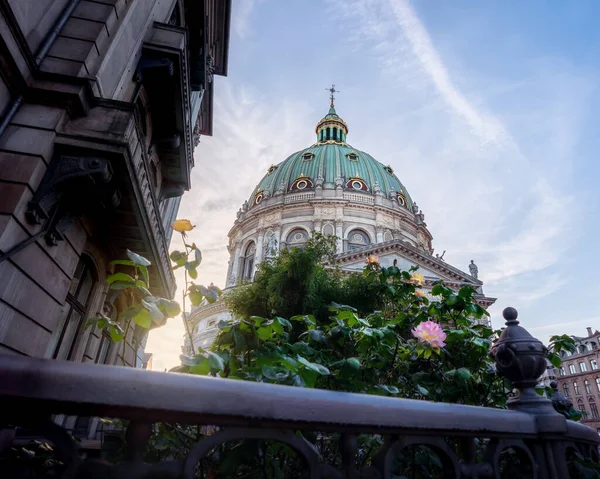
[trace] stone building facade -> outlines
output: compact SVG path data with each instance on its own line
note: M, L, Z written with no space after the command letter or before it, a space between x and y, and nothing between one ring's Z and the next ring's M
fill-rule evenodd
M214 76L227 74L231 0L0 0L0 353L143 367L144 331L130 331L124 348L115 346L103 331L83 327L87 318L112 305L106 299L106 276L115 271L109 261L123 258L127 248L151 260L150 281L152 293L170 298L176 288L168 257L170 226L177 212L181 195L190 187L190 174L200 136L212 134ZM196 161L203 161L200 147Z
M348 126L338 115L332 102L329 112L316 126L316 143L291 155L281 163L271 165L243 205L230 231L228 248L230 255L225 293L242 282L252 280L259 263L277 255L281 248L301 247L313 232L337 236L337 259L343 272L362 271L367 255L376 255L384 267L395 265L404 270L418 265L420 274L424 275L426 289L439 279L455 289L468 284L477 290L477 301L484 307L490 306L495 300L484 295L476 264L471 263L468 274L446 262L441 254L434 254L431 235L425 222L425 216L391 167L380 162L367 153L347 144ZM188 317L194 336L194 345L207 347L218 332L217 326L221 320L230 320L231 316L222 300L211 305L206 304L194 309ZM182 351L189 354L191 351L186 337Z
M562 366L558 371L558 389L573 402L574 407L587 413L582 420L583 423L595 429L600 433L600 331L593 332L591 327L587 327L587 336L583 337L573 336L578 350L572 354L562 353Z

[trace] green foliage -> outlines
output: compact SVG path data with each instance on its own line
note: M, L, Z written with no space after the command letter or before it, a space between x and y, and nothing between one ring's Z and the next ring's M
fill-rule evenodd
M367 266L364 272L345 277L323 266L324 259L330 255L335 243L330 239L317 236L309 241L305 248L282 251L281 257L261 266L255 282L228 297L229 304L242 319L232 324L223 324L212 351L223 360L223 367L202 368L202 373L231 378L334 390L397 396L487 406L504 406L507 391L503 380L496 375L489 352L492 329L474 322L488 314L473 299L474 289L465 286L457 292L440 282L434 286L432 301L415 293L419 288L411 278L412 271L402 271L395 267L381 268L376 264ZM444 327L447 346L439 349L417 339L411 332L420 322L431 320ZM198 365L189 365L187 371L198 373ZM206 352L196 356L202 365Z
M353 300L355 306L362 312L373 311L377 305L376 298L370 294L368 282L360 275L344 276L335 266L334 256L336 244L336 238L315 233L307 242L303 248L292 248L280 250L280 256L261 263L253 282L239 287L226 296L229 309L237 316L248 319L252 316L271 317L275 315L288 318L295 315L311 314L326 321L329 315L328 309L331 302L345 302Z
M108 304L113 306L108 316L101 313L87 321L86 327L94 325L100 329L107 329L113 342L119 342L123 340L131 326L132 322L140 328L147 329L165 324L166 320L180 314L180 308L178 303L169 299L154 296L150 291L148 268L151 264L149 260L127 249L127 259L111 261L111 264L121 269L106 278L106 282L109 286ZM120 357L124 363L124 352Z

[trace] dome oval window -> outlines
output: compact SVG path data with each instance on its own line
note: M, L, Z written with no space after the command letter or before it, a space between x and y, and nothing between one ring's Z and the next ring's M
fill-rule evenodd
M297 178L296 179L292 185L291 184L290 190L294 191L295 190L303 190L307 188L311 188L314 186L312 180L308 177L302 174Z

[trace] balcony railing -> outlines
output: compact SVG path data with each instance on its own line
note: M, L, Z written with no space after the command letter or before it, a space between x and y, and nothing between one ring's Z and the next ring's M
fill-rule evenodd
M499 373L510 379L519 390L519 395L509 401L508 410L291 387L173 373L163 373L119 367L84 364L11 356L0 356L0 415L3 426L22 426L52 442L56 453L66 465L65 477L151 478L234 477L225 475L198 476L198 465L223 443L250 440L268 441L285 444L303 464L304 478L380 478L403 477L393 471L395 460L402 452L418 446L427 448L439 458L440 476L413 475L407 477L486 478L507 477L503 459L507 450L519 457L519 473L514 478L564 479L570 477L569 466L573 456L597 462L600 436L589 427L567 420L553 409L551 401L534 393L538 363L544 371L543 346L509 319L506 337L500 339L492 349ZM115 465L80 458L75 442L68 433L49 419L56 414L118 418L130 421L126 435L128 452L127 459ZM142 463L141 458L155 423L184 424L199 426L218 426L213 434L198 434L197 440L183 459L153 464ZM365 451L356 445L359 435L371 435L378 450L365 465L358 459ZM338 458L326 464L314 444L325 439ZM10 428L0 432L0 449L10 447Z

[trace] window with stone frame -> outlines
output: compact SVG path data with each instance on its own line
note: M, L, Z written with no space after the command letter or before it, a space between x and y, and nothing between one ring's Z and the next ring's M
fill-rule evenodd
M112 348L113 342L107 330L108 328L102 330L100 342L96 356L95 363L100 364L106 364L109 355Z
M570 373L572 374L576 374L575 364L574 366L574 364L570 364L568 365Z
M586 379L585 381L584 379L584 387L586 391L587 394L591 394L592 393L591 388L590 382Z
M305 245L308 240L308 234L305 230L300 228L296 228L290 232L287 236L286 242L289 247L297 247L301 248Z
M350 251L366 246L370 244L370 239L366 232L358 229L355 229L348 234L348 250Z
M579 362L579 367L581 372L587 372L587 367L586 363L582 361L583 362Z
M91 259L85 255L82 255L77 265L62 311L62 319L58 322L61 326L56 345L52 356L54 359L69 360L75 360L76 347L79 339L84 330L84 326L89 313L92 294L94 287L97 282L97 275Z
M581 395L581 392L579 384L576 382L573 383L575 395Z
M561 376L565 376L566 374L565 368L562 365L559 369L559 375Z
M585 407L584 401L580 399L577 404L577 408L583 413L582 419L585 419L587 416L587 411Z
M569 387L567 383L563 384L563 392L566 397L569 397L570 395Z
M594 418L600 418L600 417L596 403L591 400L590 401L590 408L591 416Z
M248 280L252 280L253 275L254 271L254 265L256 250L256 245L254 242L250 242L247 246L244 255L242 263L242 277Z
M591 370L598 370L598 366L597 361L598 360L592 359L590 361Z
M600 377L596 378L595 379L596 385L599 393L600 391Z

